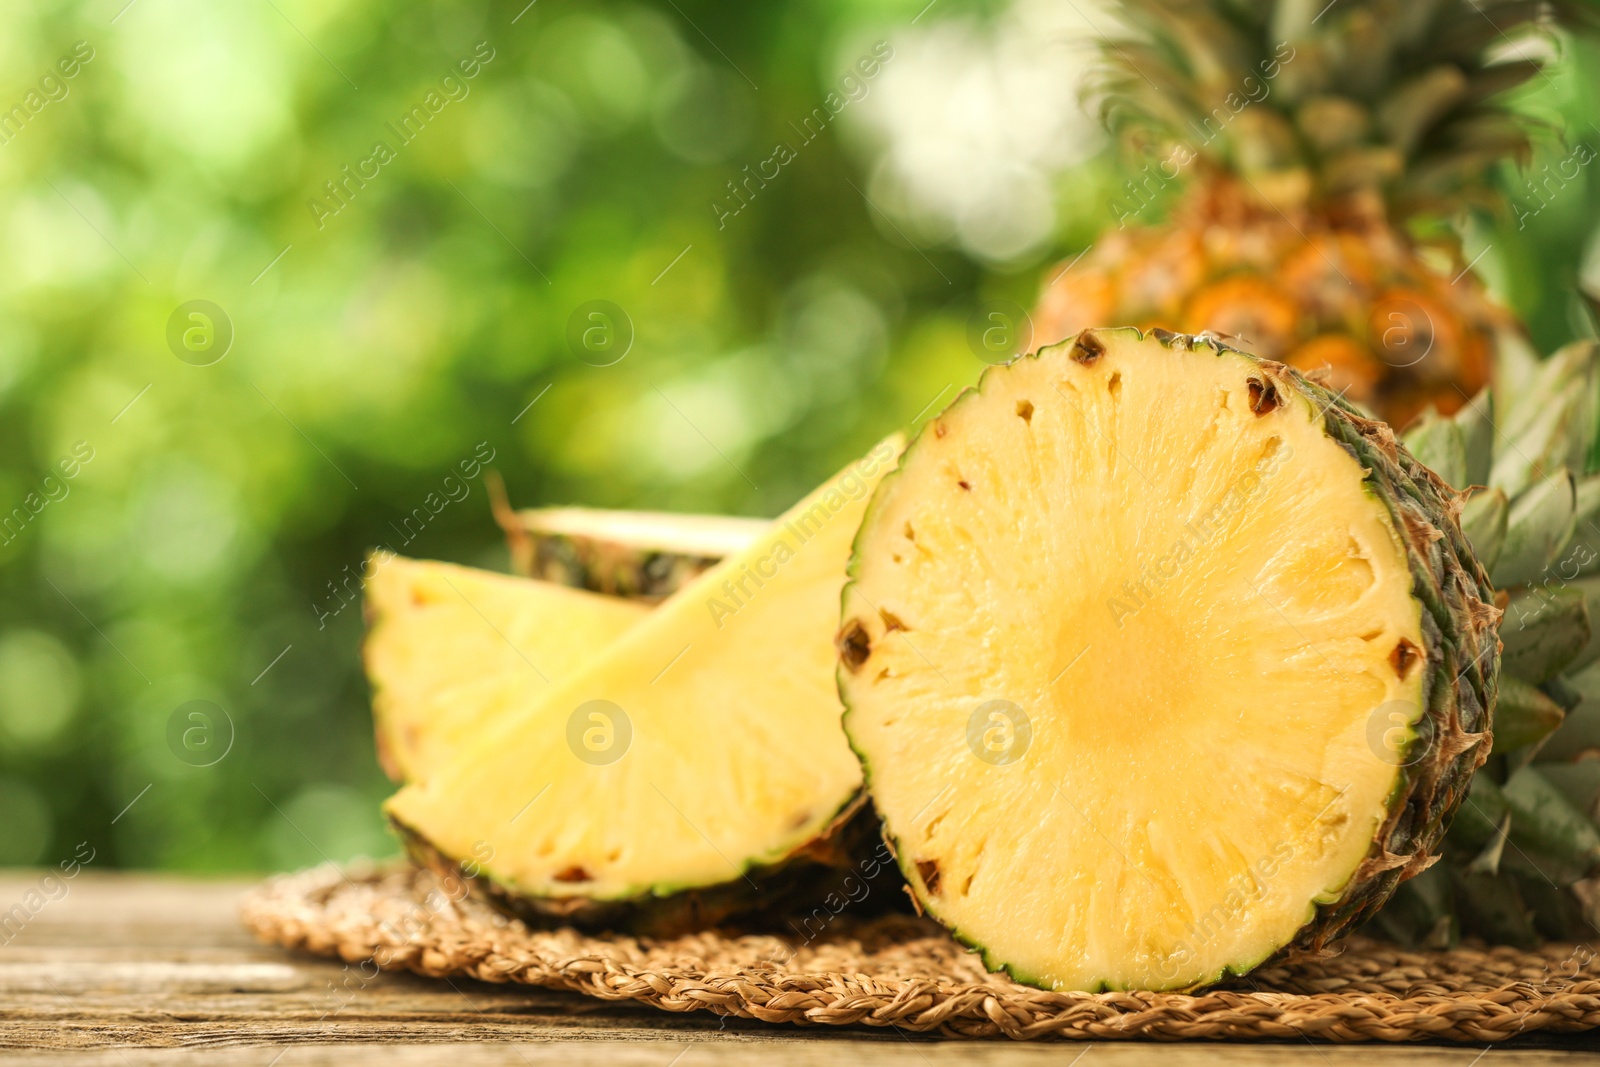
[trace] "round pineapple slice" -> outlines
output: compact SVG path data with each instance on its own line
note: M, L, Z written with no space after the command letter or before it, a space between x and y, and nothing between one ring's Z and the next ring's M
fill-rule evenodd
M1403 450L1390 432L1290 369L1201 337L1107 329L997 368L928 425L876 493L855 546L839 641L846 727L903 870L922 907L1015 978L1052 989L1190 988L1250 970L1284 950L1318 951L1382 904L1401 880L1428 867L1448 817L1484 756L1499 656L1488 584L1458 529L1454 494Z

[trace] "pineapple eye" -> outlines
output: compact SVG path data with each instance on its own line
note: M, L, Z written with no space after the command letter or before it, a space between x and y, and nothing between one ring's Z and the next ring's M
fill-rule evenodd
M1398 677L1404 679L1409 672L1412 665L1420 659L1421 654L1417 646L1403 637L1395 647L1390 656L1390 661Z
M1104 355L1106 350L1103 342L1090 331L1086 330L1079 334L1073 345L1071 352L1071 358L1075 361L1086 366L1091 365Z
M841 631L835 641L843 664L852 672L858 671L861 666L870 656L872 652L870 638L865 628L859 620L853 619Z
M1247 383L1250 397L1249 403L1251 410L1258 416L1263 416L1271 412L1279 406L1279 396L1275 385L1252 377Z

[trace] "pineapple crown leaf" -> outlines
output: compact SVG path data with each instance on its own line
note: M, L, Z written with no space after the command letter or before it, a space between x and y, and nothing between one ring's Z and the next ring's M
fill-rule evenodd
M1302 185L1325 196L1378 187L1399 207L1443 207L1481 197L1486 172L1500 158L1528 159L1534 123L1508 110L1503 95L1541 75L1551 58L1549 30L1597 27L1600 9L1585 0L1166 0L1119 0L1115 8L1126 33L1102 42L1102 65L1087 85L1108 128L1144 148L1158 142L1247 177L1300 172L1315 179Z

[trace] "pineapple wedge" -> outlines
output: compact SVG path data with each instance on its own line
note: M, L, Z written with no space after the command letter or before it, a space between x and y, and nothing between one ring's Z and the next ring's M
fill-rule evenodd
M1397 445L1391 432L1289 369L1201 337L1106 329L987 371L980 385L927 425L876 493L856 545L844 599L839 680L847 729L906 878L924 909L1016 978L1051 989L1185 989L1248 971L1285 950L1316 952L1378 908L1402 879L1426 868L1474 769L1485 759L1498 659L1490 588L1454 520L1455 495Z
M860 805L861 770L841 732L832 640L850 546L874 484L894 464L900 441L891 438L808 496L748 545L681 589L597 656L569 665L551 689L495 715L443 765L391 798L385 809L420 859L466 869L501 904L527 918L658 931L714 921L772 900L805 880L793 870L768 880L775 866L797 858L826 860L829 843Z
M391 556L373 563L365 591L368 629L362 652L372 692L379 761L391 778L399 782L421 780L507 710L534 701L574 665L593 657L649 613L643 604L531 579L511 577L456 565Z

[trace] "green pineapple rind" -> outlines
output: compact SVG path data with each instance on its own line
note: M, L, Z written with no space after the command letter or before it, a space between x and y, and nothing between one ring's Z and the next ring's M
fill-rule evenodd
M640 887L614 898L601 899L579 895L553 896L527 892L470 860L458 860L446 855L421 833L391 818L390 823L413 862L434 872L448 886L462 881L499 911L537 928L569 926L584 930L621 932L637 936L672 937L720 926L748 928L774 927L786 917L817 907L853 873L870 886L864 900L877 896L877 907L898 896L885 885L879 870L868 871L878 819L860 792L839 808L821 835L781 855L748 858L727 881L709 885L660 884Z

